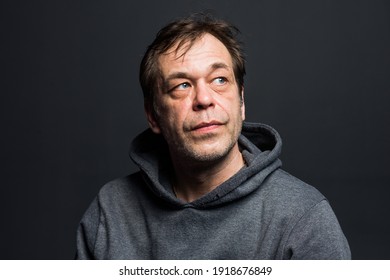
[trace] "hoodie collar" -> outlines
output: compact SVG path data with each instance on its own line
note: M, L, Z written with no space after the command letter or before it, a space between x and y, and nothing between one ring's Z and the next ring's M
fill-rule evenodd
M260 187L265 178L272 172L281 166L281 162L278 158L281 152L282 141L278 133L270 126L263 124L244 122L241 135L238 140L240 148L247 165L234 175L211 192L190 203L184 202L176 198L172 191L170 179L173 173L172 166L169 155L168 147L162 136L154 134L149 128L135 138L131 144L129 153L131 158L139 167L143 174L147 184L153 193L169 204L174 207L187 208L187 207L200 208L216 207L244 197Z

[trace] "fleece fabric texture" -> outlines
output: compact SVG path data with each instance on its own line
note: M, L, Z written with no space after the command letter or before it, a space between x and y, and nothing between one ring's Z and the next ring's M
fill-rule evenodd
M247 166L208 194L190 203L183 202L175 197L170 181L173 172L169 158L167 145L162 137L147 130L135 138L130 149L130 157L141 168L139 172L110 182L103 187L84 215L77 231L77 259L351 259L350 249L334 213L325 197L317 190L282 170L279 158L282 143L279 134L272 128L264 124L244 123L239 145Z

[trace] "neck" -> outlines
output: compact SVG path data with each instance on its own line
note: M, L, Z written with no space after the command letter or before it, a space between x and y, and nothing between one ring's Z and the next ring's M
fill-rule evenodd
M238 172L245 164L244 160L240 151L237 143L230 152L224 158L211 162L194 162L187 160L174 160L173 164L175 172L175 176L173 184L173 188L176 195L179 199L187 202L191 202L210 192Z

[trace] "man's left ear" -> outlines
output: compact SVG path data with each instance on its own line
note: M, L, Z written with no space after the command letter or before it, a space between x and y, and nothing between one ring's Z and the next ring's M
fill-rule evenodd
M245 120L245 109L244 94L244 87L242 87L241 94L241 112L242 120Z

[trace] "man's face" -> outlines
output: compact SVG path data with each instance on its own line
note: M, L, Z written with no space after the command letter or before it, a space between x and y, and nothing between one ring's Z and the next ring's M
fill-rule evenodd
M227 155L237 145L237 141L245 115L242 95L235 80L231 55L223 44L211 34L205 34L183 55L186 50L186 44L175 53L175 46L165 54L160 56L159 63L163 79L155 98L156 115L151 112L147 112L148 119L152 130L156 133L161 133L168 143L171 155L175 159L180 159L202 161L210 161L217 160Z

